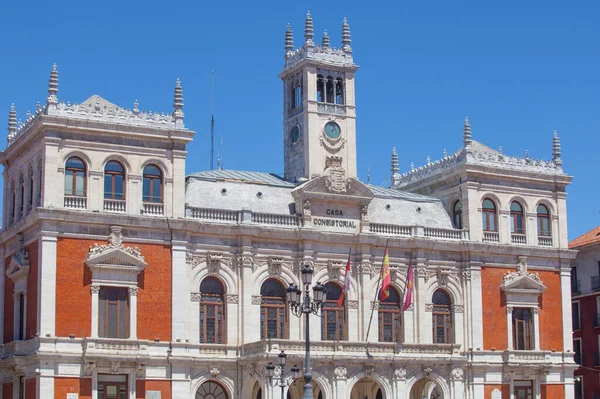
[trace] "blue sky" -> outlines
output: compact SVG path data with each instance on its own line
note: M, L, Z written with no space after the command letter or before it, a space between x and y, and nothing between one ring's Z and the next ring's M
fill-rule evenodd
M524 155L527 149L534 158L550 158L552 133L558 130L563 148L564 170L575 177L568 191L569 235L571 239L600 224L598 177L594 164L600 144L600 56L598 42L600 35L600 4L591 1L567 2L550 1L458 2L439 1L419 2L344 2L218 1L141 2L108 0L99 2L43 1L5 1L0 4L0 46L3 56L0 65L0 116L14 101L20 118L46 98L47 81L52 63L58 63L60 76L59 99L79 103L94 93L128 109L137 98L142 109L171 112L175 78L181 78L184 87L186 125L198 132L189 148L187 173L209 168L211 69L215 69L217 135L223 137L223 167L283 173L281 83L277 76L283 65L283 41L286 24L291 22L298 47L301 43L305 13L310 9L314 19L316 40L326 28L335 47L340 43L342 17L347 17L351 27L355 61L360 67L356 79L359 176L364 181L370 168L372 183L383 184L389 176L389 158L393 145L398 149L401 170L442 156L443 149L453 152L461 146L463 117L470 118L474 139L512 155Z

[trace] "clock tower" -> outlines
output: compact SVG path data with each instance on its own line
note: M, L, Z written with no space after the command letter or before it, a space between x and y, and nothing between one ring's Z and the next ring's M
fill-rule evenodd
M285 179L296 183L320 175L331 166L344 169L346 177L356 177L356 122L354 84L354 74L359 67L353 63L351 43L350 28L345 18L342 29L342 48L332 48L326 30L319 45L315 44L313 22L309 11L305 23L305 40L302 46L295 50L292 30L288 24L285 39L285 65L280 77L283 81L284 117L283 127L284 139Z

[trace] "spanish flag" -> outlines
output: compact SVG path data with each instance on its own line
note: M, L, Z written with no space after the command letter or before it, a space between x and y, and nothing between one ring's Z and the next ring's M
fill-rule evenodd
M403 311L409 310L408 309L412 303L412 299L414 287L413 274L412 257L409 264L407 279L406 288L405 300L404 302Z
M380 293L380 300L382 301L386 300L389 296L389 287L391 282L391 278L389 262L388 249L386 245L384 258L381 275L382 279L382 287Z

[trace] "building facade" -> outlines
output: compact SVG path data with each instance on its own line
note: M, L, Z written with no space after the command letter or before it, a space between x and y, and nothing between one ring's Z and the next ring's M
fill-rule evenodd
M119 107L95 95L80 104L58 102L58 69L52 69L46 103L18 124L14 108L10 110L7 148L0 154L4 170L4 194L0 310L3 322L0 368L1 398L171 398L222 399L301 398L303 378L280 391L264 368L283 350L287 355L286 377L292 365L304 366L304 320L291 314L285 291L290 284L301 286L301 270L307 265L329 292L321 314L311 316L310 331L314 395L316 399L467 398L574 398L570 268L575 252L568 249L565 189L572 179L563 172L558 137L555 133L551 160L511 157L473 140L469 123L465 121L462 146L455 153L400 174L395 149L391 160L391 187L372 186L357 180L354 79L358 66L354 64L349 25L343 21L341 48L332 48L327 35L315 45L311 14L307 15L303 45L295 49L291 27L286 31L283 86L285 177L259 172L212 170L185 175L186 147L195 133L184 126L182 84L175 84L174 110L167 115ZM391 272L390 297L381 302L377 293L385 247L389 249ZM401 310L410 266L414 277L413 302L405 312ZM350 282L343 306L338 307L348 255L351 263Z
M572 278L571 282L572 304L573 344L575 355L575 360L581 367L575 371L575 398L600 398L600 379L599 375L600 357L600 226L569 242L569 248L578 251L577 256L572 265Z

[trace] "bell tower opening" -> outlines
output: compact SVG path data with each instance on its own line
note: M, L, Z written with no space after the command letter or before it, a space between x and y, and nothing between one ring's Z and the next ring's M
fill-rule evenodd
M313 20L309 11L305 21L305 40L302 46L295 50L292 29L288 24L285 39L285 61L284 70L280 75L284 89L284 119L283 123L284 145L284 169L285 179L292 182L299 182L321 175L328 166L328 160L334 157L340 160L340 165L345 171L347 177L356 177L356 120L354 90L354 75L358 67L353 61L351 43L350 28L345 18L342 27L342 42L340 48L331 47L329 38L325 30L321 44L315 44Z

